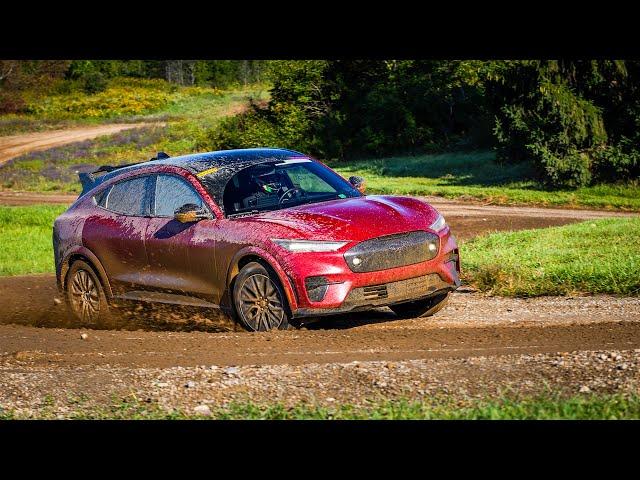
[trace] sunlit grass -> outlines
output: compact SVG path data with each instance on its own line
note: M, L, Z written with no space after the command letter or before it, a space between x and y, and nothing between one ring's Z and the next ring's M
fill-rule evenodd
M496 233L476 238L462 244L460 248L464 277L483 291L489 291L499 295L561 295L575 293L602 293L632 295L640 295L640 218L612 218L583 222L564 226L504 233Z
M517 399L508 397L493 399L468 400L463 402L455 402L449 399L429 400L424 402L403 400L381 400L366 407L343 404L332 407L304 404L288 407L280 403L268 404L259 404L247 402L236 402L224 407L211 406L211 415L207 417L199 416L188 410L178 409L168 412L157 405L133 400L121 401L105 407L79 408L66 415L75 419L175 419L201 419L208 418L222 420L436 420L501 420L550 419L578 420L615 419L640 419L640 396L619 394L562 397L557 395L548 394ZM48 404L37 413L37 418L56 418L53 406ZM10 411L0 412L0 419L21 418L20 414Z
M67 208L63 206L40 206L12 207L0 206L0 276L50 272L54 272L54 262L52 240L52 228L54 219Z

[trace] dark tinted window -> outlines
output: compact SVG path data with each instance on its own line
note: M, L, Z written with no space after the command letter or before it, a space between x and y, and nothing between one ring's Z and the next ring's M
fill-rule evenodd
M135 216L141 216L148 215L148 188L147 184L152 177L147 176L135 178L114 184L109 191L104 199L100 199L104 204L104 208L123 214Z
M191 184L185 180L176 176L170 175L158 175L156 180L155 201L155 216L173 217L176 209L186 204L195 204L199 207L203 208L203 202L200 196Z

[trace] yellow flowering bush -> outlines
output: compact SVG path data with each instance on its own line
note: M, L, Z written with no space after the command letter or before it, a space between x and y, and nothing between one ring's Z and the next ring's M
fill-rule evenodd
M106 89L96 93L90 94L76 87L70 88L65 91L60 89L50 90L46 92L28 91L24 97L27 113L41 118L53 120L61 120L85 118L108 118L144 115L162 110L172 105L181 104L190 99L216 97L223 96L224 92L220 89L197 86L190 86L186 87L173 84L161 79L146 79L121 77L111 79Z
M30 113L47 117L64 118L78 117L99 118L130 115L138 115L162 108L170 101L170 93L157 89L122 86L108 87L105 91L92 95L77 92L67 95L52 96L30 101L26 106Z

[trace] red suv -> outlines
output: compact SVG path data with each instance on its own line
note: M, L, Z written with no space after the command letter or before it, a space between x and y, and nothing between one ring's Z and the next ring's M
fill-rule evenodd
M55 221L53 236L58 287L63 292L72 311L83 323L99 323L108 317L110 303L119 299L218 308L237 319L246 329L257 331L288 328L292 319L388 306L399 316L429 316L444 306L449 292L458 287L460 267L457 244L442 216L427 203L410 197L364 195L364 180L354 176L347 181L323 164L300 153L281 149L251 149L222 151L171 158L162 153L150 161L118 167L103 167L91 174L80 174L84 190L74 204Z

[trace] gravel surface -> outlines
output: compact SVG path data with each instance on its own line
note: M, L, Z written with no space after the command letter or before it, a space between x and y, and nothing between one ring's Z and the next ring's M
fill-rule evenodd
M552 354L482 356L456 359L432 359L393 362L383 361L356 361L347 363L294 365L252 365L223 367L215 365L193 367L151 368L122 368L105 365L74 367L43 366L33 367L6 358L0 362L0 408L22 417L36 418L42 416L65 418L95 409L133 400L156 405L168 412L175 410L208 416L213 409L235 402L249 400L257 404L318 405L328 407L344 404L363 406L376 401L392 399L428 400L444 396L453 401L494 398L504 394L519 395L554 392L569 395L599 393L640 393L640 349L561 352Z

